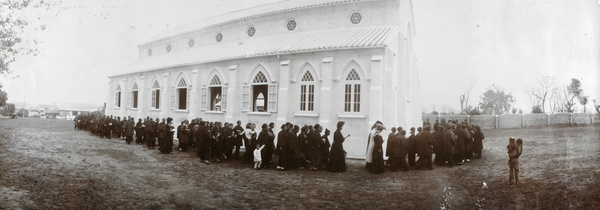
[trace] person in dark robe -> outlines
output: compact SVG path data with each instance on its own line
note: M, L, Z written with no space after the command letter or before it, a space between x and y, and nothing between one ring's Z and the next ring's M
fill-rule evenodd
M235 146L235 151L233 155L234 160L235 159L238 159L240 154L240 148L243 144L243 134L244 128L242 128L241 124L242 122L238 120L237 123L237 124L233 129L235 135L233 143L234 148Z
M208 127L205 121L200 121L199 124L195 126L194 131L198 139L197 149L197 153L203 163L210 164L209 160L210 158L210 150L211 142L209 134Z
M306 160L310 160L310 155L308 151L309 138L308 137L308 126L303 126L301 129L301 131L297 138L298 138L299 147L302 154L302 158L305 162L298 166L303 168L306 164Z
M418 138L418 150L417 152L419 156L419 162L421 162L423 166L430 170L432 170L433 169L432 164L432 157L434 141L434 137L433 136L430 132L430 127L426 125L423 132L419 133Z
M174 129L173 122L172 124L173 119L169 117L166 122L167 123L161 123L162 142L159 149L161 153L168 154L172 152L173 142Z
M321 148L323 144L320 133L321 133L322 129L322 127L318 124L317 124L313 127L314 129L309 134L308 138L309 140L308 151L310 155L310 162L311 160L310 169L312 171L318 171L321 166L321 152L322 154Z
M327 166L327 170L331 172L343 172L347 170L345 160L346 156L346 152L343 148L343 143L350 135L344 137L341 132L345 123L346 122L340 121L337 124L337 128L334 133L334 137L330 153L330 159Z
M220 122L217 122L212 124L210 131L211 147L211 156L213 161L216 162L221 162L222 156L222 148L223 138L222 131L220 127Z
M392 152L390 150L390 144L391 144L390 140L392 140L396 135L396 129L397 128L393 127L389 130L391 130L390 134L388 135L386 148L386 152L385 153L387 158L388 156L388 161L386 162L386 166L390 166L390 156L389 156Z
M435 157L434 162L435 164L440 166L444 165L446 161L445 159L446 157L445 152L443 135L444 133L444 127L440 125L439 125L434 129L437 130L433 133L434 139L434 149Z
M156 135L155 137L156 132L155 130L156 126L155 126L152 118L147 118L149 119L146 123L145 131L146 137L145 137L147 145L149 149L154 149L156 142Z
M197 125L199 125L197 121L197 119L192 119L192 120L188 126L189 130L189 137L190 135L188 142L188 146L191 148L197 148L196 144L197 142L197 137L195 136L194 127Z
M130 118L130 119L124 122L124 126L125 130L124 129L124 134L126 138L126 143L130 145L133 140L134 130L134 123L132 118Z
M325 129L325 133L324 134L321 138L322 139L321 154L321 167L322 169L326 169L326 167L329 161L330 155L330 150L331 144L328 137L330 135L330 131L329 129Z
M145 141L143 140L144 134L144 128L143 123L141 117L136 124L136 130L135 128L136 136L136 142L137 144L141 144Z
M267 141L268 143L269 133L269 127L266 123L261 126L261 131L258 135L257 142L259 145L266 145ZM266 147L261 150L261 156L262 162L260 168L266 168L266 164L267 164L265 160L266 156L265 148L269 146L264 146Z
M305 161L303 157L302 151L300 149L298 136L297 135L300 130L299 126L295 125L294 125L292 129L291 128L288 134L289 142L288 140L291 160L289 161L290 169L298 169L304 165Z
M230 160L233 159L233 150L235 142L235 132L233 129L233 124L229 123L225 123L224 137L225 141L225 146L223 152L225 154L226 158L226 160Z
M119 123L118 131L119 133L120 138L126 138L125 133L124 135L125 129L125 124L127 121L127 117L123 117L121 123Z
M418 152L419 148L420 135L423 131L423 129L422 127L418 127L417 130L417 132L415 136L415 151L417 155L418 157L419 155L419 159L416 160L416 168L419 169L423 168L425 164L425 162L424 164L425 159L420 158L420 156Z
M396 157L399 158L395 160L399 162L397 166L403 169L401 170L408 171L410 167L407 161L407 153L409 145L408 138L406 138L406 130L404 130L400 129L397 133L397 134L394 139L397 139L400 148L399 151L400 151L399 156Z
M179 127L178 125L177 134L179 142L178 148L179 146L179 151L186 152L189 145L189 134L190 130L188 126L188 121L186 120L185 119Z
M474 133L474 141L473 145L474 157L476 159L480 159L482 156L482 152L483 146L482 141L485 137L481 130L479 126L475 126Z
M456 146L455 150L454 161L459 165L463 165L464 163L464 156L465 150L466 134L462 126L464 126L463 124L461 127L457 127L453 130L456 136L457 141L456 142Z
M243 158L243 163L253 163L253 148L255 148L255 146L251 144L251 139L253 135L253 131L251 128L251 123L247 123L246 126L246 128L242 134L243 142L245 148L245 152Z
M456 135L455 134L452 129L452 125L447 125L447 129L446 130L443 134L443 139L445 152L446 158L445 158L448 167L452 167L454 164L454 159L453 161L454 156L457 139Z
M402 166L405 171L408 170L406 163L405 156L402 156L403 152L402 153L401 138L396 134L393 136L388 138L387 142L386 155L388 158L387 164L388 163L390 167L391 172L392 171L397 171L400 167L402 162L404 162L403 166Z
M116 116L112 121L112 137L119 139L120 137L120 130L122 126L121 125L121 121L120 117Z
M270 166L275 149L275 145L274 142L275 138L275 134L273 130L275 125L272 121L268 126L267 131L267 138L266 138L264 143L265 147L261 152L262 156L262 166L263 168L267 168Z
M158 117L154 123L156 136L158 144L157 144L159 151L162 144L164 136L164 132L163 131L164 127L161 125L165 122L164 117L162 123Z
M105 119L104 117L103 124L104 122L103 128L104 134L102 135L106 138L111 139L112 132L111 134L112 126L112 118L110 117L106 117Z
M464 154L465 162L470 162L470 158L471 160L473 157L473 132L471 128L468 125L464 124L462 126L463 131L465 134L465 150Z
M277 166L277 170L284 170L289 169L289 137L288 125L284 123L281 127L281 131L278 133L277 138L277 143L276 150L275 152L278 157Z
M380 123L376 123L373 131L375 131L370 134L369 143L370 144L372 144L371 161L372 161L368 171L373 174L379 174L384 172L383 148L382 147L383 141L383 137L381 136L381 132L386 128Z
M414 127L411 127L410 130L410 135L408 138L408 149L407 151L408 163L410 166L411 167L415 167L416 165L415 159L416 151L416 141L417 141Z

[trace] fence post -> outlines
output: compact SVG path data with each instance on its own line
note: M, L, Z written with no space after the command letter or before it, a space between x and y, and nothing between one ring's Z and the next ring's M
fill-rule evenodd
M590 113L589 117L590 115L590 124L593 125L593 113Z
M498 115L495 115L495 128L498 129L499 129L499 126Z
M570 125L573 125L573 113L569 113L570 121Z
M525 128L525 123L524 118L525 114L522 114L521 118L522 116L522 128Z
M467 122L470 126L471 124L471 122L470 115L467 115Z

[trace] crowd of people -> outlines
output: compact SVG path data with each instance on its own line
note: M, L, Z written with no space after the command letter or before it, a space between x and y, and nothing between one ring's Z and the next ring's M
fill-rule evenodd
M343 136L342 131L345 123L341 120L337 124L332 143L329 139L330 131L317 124L313 126L305 125L301 127L288 122L282 125L278 134L274 133L275 123L262 124L259 132L254 123L247 123L243 128L241 120L234 123L208 122L198 118L189 121L185 120L175 128L172 118L162 119L138 119L136 124L131 116L122 118L110 116L80 115L75 120L75 129L87 130L103 138L124 138L129 145L135 139L135 143L144 145L151 149L158 147L160 153L172 153L175 130L179 143L176 149L184 153L192 148L196 152L202 163L208 164L236 159L240 159L243 163L252 164L256 170L271 167L274 163L277 170L299 169L326 170L333 172L346 172L346 152L343 147L343 143L350 135ZM483 134L478 126L455 120L441 120L434 123L433 130L428 120L423 123L423 127L410 128L408 132L401 127L391 128L391 132L384 141L381 132L387 128L379 121L374 124L369 134L365 160L367 169L370 173L383 173L387 167L390 171L418 169L433 169L433 164L450 167L467 163L472 159L481 158ZM388 158L384 160L383 142L387 141L385 154ZM242 155L239 149L245 146L245 151ZM277 161L272 160L273 155L277 157ZM434 153L436 158L431 160Z
M372 126L369 134L365 161L367 170L372 173L383 173L386 166L392 171L396 171L400 169L407 171L411 169L433 169L433 163L439 166L451 167L455 165L462 165L471 161L471 159L480 159L482 155L483 143L482 141L485 137L479 126L473 125L469 125L468 121L460 122L457 120L448 120L443 119L434 123L432 132L429 120L424 121L423 126L416 128L411 127L408 132L401 127L396 128L392 127L387 139L385 154L388 158L385 162L383 147L384 139L381 133L386 129L382 122L378 121ZM432 161L433 154L435 154L435 159Z
M275 123L261 124L261 130L257 131L255 123L247 123L244 128L241 121L237 121L236 125L231 123L211 122L204 121L200 118L194 119L190 122L185 119L176 129L171 118L155 120L149 117L143 120L139 118L136 124L133 118L129 117L124 118L109 116L80 115L75 120L75 129L88 131L102 138L124 138L128 144L132 143L135 135L135 143L145 145L151 149L155 149L157 140L159 150L163 153L172 153L175 130L179 144L176 148L180 151L185 152L191 149L195 150L202 162L208 164L236 159L241 159L242 163L254 164L254 169L268 168L275 162L277 170L302 169L307 169L315 171L325 169L332 172L341 172L346 170L346 153L343 148L343 142L349 135L344 137L341 133L344 125L342 121L338 122L333 138L333 143L329 141L330 131L317 124L313 126L305 125L301 128L297 125L286 123L281 126L281 130L276 134L274 133ZM245 146L245 152L241 156L240 151L241 146ZM272 161L273 155L277 156L277 161ZM278 141L275 146L275 137Z

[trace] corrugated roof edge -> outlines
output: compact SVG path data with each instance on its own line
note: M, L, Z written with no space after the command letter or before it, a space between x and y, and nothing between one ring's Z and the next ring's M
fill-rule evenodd
M286 12L317 7L326 6L330 6L336 4L340 4L354 2L377 1L375 0L333 0L316 3L309 4L298 6L260 13L252 15L245 15L241 17L218 22L217 23L202 25L188 29L186 29L181 32L172 32L179 28L186 26L192 25L205 22L207 20L222 18L247 10L251 10L271 6L274 4L281 4L286 5L285 3L291 1L295 1L302 2L307 0L289 0L270 4L261 5L244 9L242 10L238 10L227 13L204 19L196 21L169 29L168 29L149 39L137 45L137 47L141 47L149 44L166 40L172 37L178 36L194 32L195 31L220 25L226 24L238 21L270 15Z
M157 71L169 68L181 67L195 65L211 63L225 61L229 60L242 59L264 57L269 56L294 54L307 53L319 52L333 50L342 50L365 49L372 49L383 48L387 47L387 44L381 46L361 47L350 47L334 49L330 49L308 50L300 52L273 53L269 53L257 54L249 56L240 56L230 57L222 59L218 59L209 61L204 61L185 63L182 64L168 65L142 70L135 71L118 74L113 75L109 75L108 78L110 78L147 72ZM128 65L128 67L135 65L137 62ZM128 69L126 67L122 69Z
M374 46L373 45L369 46L360 47L359 45L353 46L340 46L324 48L313 49L307 50L307 49L298 51L296 50L254 54L249 56L247 55L240 56L224 57L219 59L207 60L201 60L196 62L192 62L166 65L157 67L140 70L132 71L111 75L107 76L109 78L146 72L155 71L170 68L180 67L194 65L210 63L239 59L253 58L269 56L278 55L286 55L303 53L322 52L322 51L337 50L367 49L386 48L398 36L392 34L398 34L400 28L396 27L391 27L389 32L387 34L392 36L379 37L379 39L384 39L380 45ZM129 69L133 66L140 62L140 58L137 61L130 64L121 69ZM339 29L332 29L329 31L337 30Z

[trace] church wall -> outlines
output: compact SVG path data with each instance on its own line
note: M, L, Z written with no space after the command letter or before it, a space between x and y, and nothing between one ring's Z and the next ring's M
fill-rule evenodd
M384 97L383 93L394 95L396 90L392 89L394 82L382 79L393 73L393 67L387 66L386 58L384 49L365 49L359 50L332 51L289 55L244 59L165 69L110 78L113 92L117 83L126 87L132 86L135 80L140 88L138 109L134 109L125 105L119 108L114 108L114 99L109 99L107 113L111 115L126 116L160 118L173 117L175 125L184 120L200 117L207 121L234 122L241 119L243 123L249 122L256 123L258 127L263 123L276 122L278 131L280 123L289 122L300 125L313 125L319 123L326 128L335 131L335 125L339 120L347 122L344 133L352 134L345 145L351 157L361 157L371 123L381 119L384 123L396 121L384 110L393 106L384 106L389 100L396 101L395 97ZM282 90L278 90L278 111L274 113L262 113L246 112L241 110L242 86L251 83L257 68L264 68L270 83L274 80L279 86L286 81L289 85L286 95L282 94ZM230 87L235 87L235 91L227 95L227 101L238 98L237 102L227 104L228 110L224 112L200 110L201 89L207 86L214 75L218 75L223 83ZM344 87L346 76L352 69L356 70L361 80L361 94L360 113L344 113ZM305 70L309 70L315 80L315 110L311 112L301 112L299 108L301 79ZM189 86L189 93L190 107L186 110L171 109L171 92L182 76ZM161 88L160 99L160 110L150 108L151 96L151 88L155 80L159 82ZM381 97L376 104L371 103L371 84L378 84ZM282 61L289 61L288 78L281 78ZM324 95L323 83L329 81L329 93ZM380 65L379 74L372 73L372 65ZM283 112L281 103L287 101L288 110ZM381 113L376 115L372 114L374 110ZM126 95L122 98L126 102ZM230 80L234 76L236 80ZM329 107L326 111L323 107ZM130 90L124 91L123 95Z
M167 45L171 45L171 52L174 52L189 49L189 40L194 39L194 47L199 47L217 44L216 35L220 32L223 36L222 42L240 41L257 37L261 37L289 33L294 33L342 28L362 27L388 25L396 24L398 15L396 7L397 1L384 0L386 1L367 1L350 3L331 6L325 6L273 14L209 27L171 37L140 45L139 50L140 60L152 56L158 56L167 53ZM353 24L350 20L350 16L355 11L360 13L362 18L359 24ZM286 26L288 20L293 19L297 23L296 30L289 31ZM252 25L256 30L255 36L249 37L247 33L247 28ZM148 56L148 49L152 49L152 55Z
M402 5L410 4L409 0L394 1L387 0L374 2L358 2L333 6L325 6L304 10L285 12L226 24L203 29L190 33L140 45L140 59L148 58L147 49L152 48L152 57L167 53L166 46L171 44L171 52L181 51L193 48L216 44L215 36L220 31L223 35L223 42L240 41L262 36L337 28L362 27L397 24L401 27L398 35L387 48L335 50L280 55L231 60L149 71L111 77L109 98L106 111L108 115L161 118L172 117L177 125L184 120L199 117L206 121L234 122L240 119L244 125L248 122L255 123L259 131L262 123L276 122L275 132L277 133L281 124L287 122L300 125L313 125L319 123L333 132L338 121L346 121L343 133L352 135L343 144L350 158L363 158L369 130L375 121L382 121L388 129L382 133L386 138L390 128L400 126L407 128L421 122L418 96L419 84L416 69L416 59L412 50L411 27L408 23L413 16L406 16L407 10L397 8L398 2ZM257 69L262 69L266 76L269 84L277 84L277 112L258 113L244 110L243 105L244 87L251 84ZM215 74L221 81L222 87L226 87L227 111L213 111L202 108L202 96ZM344 93L347 75L352 69L356 69L361 87L360 94L360 112L344 112ZM185 78L187 86L189 106L184 110L171 109L171 95L177 86L180 78ZM300 88L302 84L315 84L314 111L300 111ZM137 110L128 106L127 99L134 82L139 86L139 101ZM151 91L155 80L160 84L160 108L156 109L149 107L152 100ZM115 107L115 91L117 84L121 86L123 100L120 108ZM349 18L353 11L360 11L362 18L360 24L352 24ZM303 83L302 78L307 69L311 73L315 81L311 83ZM286 22L292 18L298 23L294 31L287 31ZM245 30L249 24L257 28L254 37L248 37ZM194 47L189 46L189 39L194 39Z

